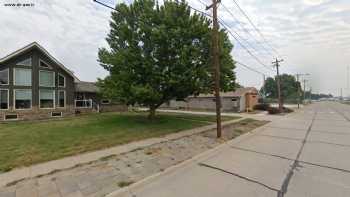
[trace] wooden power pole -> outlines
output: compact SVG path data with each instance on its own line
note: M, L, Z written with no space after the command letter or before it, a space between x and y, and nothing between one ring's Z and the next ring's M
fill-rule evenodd
M213 21L212 42L212 47L214 74L214 81L215 97L216 105L217 133L217 137L220 138L222 134L221 123L221 109L220 88L220 73L219 52L219 42L218 35L219 27L217 15L217 4L221 1L219 0L213 0L213 3L209 6L207 6L206 10L211 9L212 7L213 13Z
M301 75L302 76L307 76L311 74L305 73L307 74L302 74L298 73L297 75L296 73L297 82L299 82L298 87L298 94L297 92L298 96L298 102L297 100L298 104L298 110L300 108L301 98L301 86L300 88L301 84L299 79Z
M305 103L306 95L306 82L309 81L305 79L303 80L304 86L304 90L303 99Z
M263 86L262 91L263 91L262 95L263 99L263 103L265 103L266 99L266 86L265 88L266 82L266 77L263 73Z
M349 97L348 100L350 97L350 66L347 66L347 94L349 94L345 96Z
M300 89L300 83L298 83L298 92L297 91L298 96L297 100L298 110L300 108L300 104L301 90L300 91L301 87ZM297 80L297 82L299 82L299 80L300 74L296 74Z
M276 68L277 74L277 83L278 97L279 111L282 112L283 110L283 106L281 92L281 83L279 71L279 63L284 61L283 59L279 60L276 57L276 61L272 62Z

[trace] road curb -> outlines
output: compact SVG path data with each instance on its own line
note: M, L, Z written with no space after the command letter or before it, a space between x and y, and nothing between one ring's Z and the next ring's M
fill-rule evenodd
M258 132L266 127L269 124L264 125L244 134L239 136L220 145L214 148L195 156L192 158L188 160L182 162L176 165L170 167L161 172L155 174L145 178L131 185L117 190L111 193L106 195L105 197L134 197L131 195L131 191L141 187L145 186L150 183L156 179L170 174L174 172L179 169L188 167L192 164L197 163L202 160L206 159L210 157L217 152L224 148L228 146L239 144L239 143L248 139L253 136Z

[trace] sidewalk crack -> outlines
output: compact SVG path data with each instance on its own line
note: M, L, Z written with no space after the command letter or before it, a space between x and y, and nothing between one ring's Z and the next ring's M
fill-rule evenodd
M307 141L307 139L311 131L311 129L314 123L315 119L317 115L317 111L316 111L313 116L313 117L312 121L302 142L302 144L300 148L296 158L293 163L292 166L284 180L281 188L281 192L279 192L277 196L279 197L283 197L287 192L290 181L294 173L294 169L295 170L299 167L300 167L299 163L299 159L302 152Z
M225 170L217 167L202 163L200 163L197 165L209 168L226 173L237 177L245 180L249 182L251 182L262 186L268 189L279 193L281 191L277 189L260 182L249 178L247 177L245 177L236 173Z
M239 150L244 151L250 152L263 155L274 157L287 160L293 161L295 160L287 157L286 157L278 155L266 153L258 151L248 149L232 146L230 146L231 148ZM318 164L310 162L299 160L297 161L301 164L307 164L313 166L321 167L322 168L326 168L339 171L346 173L350 173L350 170L339 168L328 166L320 164Z

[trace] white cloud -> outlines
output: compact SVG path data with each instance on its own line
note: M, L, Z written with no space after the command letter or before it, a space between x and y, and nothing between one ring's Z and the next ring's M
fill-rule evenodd
M109 29L109 21L110 11L94 4L93 1L79 0L69 1L71 0L53 0L49 1L41 0L33 0L35 7L22 7L14 8L2 6L6 3L11 3L16 1L2 0L0 6L0 23L3 28L0 37L1 48L0 49L0 56L3 56L34 41L36 41L43 46L70 69L75 71L76 75L83 80L95 81L97 77L102 77L107 74L98 64L96 60L99 47L106 46L104 39Z
M282 71L290 73L303 72L308 72L312 74L310 80L315 91L328 92L338 94L340 87L345 87L346 77L345 73L350 51L350 1L344 0L236 0L247 13L264 35L270 45L274 46L285 60L281 67ZM29 0L35 4L35 7L19 8L4 7L4 3L23 2L19 0L0 0L0 23L1 27L0 40L0 56L3 56L33 41L37 41L70 69L75 71L76 75L83 80L94 81L98 77L104 77L107 73L98 65L97 56L98 48L106 46L105 37L109 30L110 10L99 5L90 0ZM274 57L266 52L260 43L264 41L253 29L248 22L235 6L232 0L222 0L222 3L232 11L241 25L220 6L219 15L245 39L259 51L257 52L246 44L246 46L266 64L270 65ZM233 53L234 58L250 65L259 70L271 75L274 73L260 65L240 46L233 39L235 46ZM239 82L247 86L260 86L263 80L261 76L238 66L237 73ZM189 0L189 4L201 10L206 8L196 0ZM115 4L117 0L101 0L111 5ZM211 4L211 0L206 0L207 4ZM253 35L253 39L246 31ZM264 48L270 48L266 44Z
M308 5L314 5L312 6L316 5L319 5L329 1L329 0L328 1L324 0L304 0L304 3Z
M310 82L314 90L321 92L330 92L338 95L341 87L346 87L346 78L345 71L348 64L347 57L349 56L350 40L350 30L349 26L350 20L350 2L346 0L320 1L286 0L287 1L269 0L237 0L241 6L249 15L271 44L276 47L279 52L285 60L281 67L282 71L290 73L305 72L311 73ZM251 72L239 72L238 76L239 81L244 85L255 85L261 79ZM237 47L233 54L235 58L247 63L257 68L261 67L255 60ZM240 20L246 21L232 3L232 0L223 0L224 5L231 5L232 12L236 14ZM271 63L273 56L265 57L259 54L259 57L267 64ZM255 34L256 38L260 38L259 35ZM244 35L244 30L239 32ZM265 72L272 73L265 69ZM260 68L263 72L264 69Z

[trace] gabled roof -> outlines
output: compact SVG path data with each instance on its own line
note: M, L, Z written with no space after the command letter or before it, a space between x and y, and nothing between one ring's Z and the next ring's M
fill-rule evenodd
M76 80L74 81L80 81L73 73L72 71L67 68L50 54L48 51L36 42L34 42L22 48L17 50L10 54L0 59L0 63L4 62L16 56L24 53L36 47L38 49L47 56L54 62L69 74Z
M237 91L231 92L233 91L227 92L222 92L220 93L220 97L239 97L243 96L248 93L258 93L257 89L253 87L248 87L244 88L239 88L235 90ZM192 97L199 97L203 98L208 97L214 97L214 94L200 94L197 96L189 96Z

